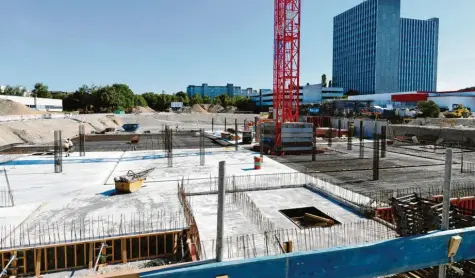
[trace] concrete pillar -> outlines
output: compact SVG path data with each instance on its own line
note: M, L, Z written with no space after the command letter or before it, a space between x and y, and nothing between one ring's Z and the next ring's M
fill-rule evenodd
M218 201L217 224L217 228L216 251L216 258L217 262L221 262L223 259L223 253L224 239L223 235L224 231L224 213L225 191L225 168L226 162L222 160L219 164L218 188Z

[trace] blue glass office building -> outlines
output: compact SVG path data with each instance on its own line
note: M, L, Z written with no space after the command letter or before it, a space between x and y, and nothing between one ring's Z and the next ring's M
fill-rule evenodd
M408 91L426 90L420 86L419 79L427 79L427 75L436 73L436 66L429 72L428 67L418 66L412 66L414 62L404 62L416 60L420 52L412 49L408 44L413 44L416 38L412 32L420 33L421 29L405 24L400 16L401 0L368 0L344 12L334 18L333 51L333 86L342 87L348 90L352 89L364 94L398 92L402 83L404 83ZM416 69L417 73L410 81L404 82L399 76L407 76L407 69L411 67L411 75ZM431 45L437 48L437 41L431 41ZM408 54L402 55L403 51ZM417 40L422 37L418 35ZM427 63L437 63L432 61ZM425 50L420 50L425 53Z
M415 19L401 18L401 31L400 54L399 77L399 91L403 92L416 91L436 91L437 77L438 43L439 23L439 18L434 18L427 20L419 20Z
M208 84L204 83L203 84L199 86L193 85L189 85L187 88L187 94L190 98L194 95L197 94L201 96L201 97L208 96L211 98L224 94L226 94L231 97L238 95L242 93L241 87L237 86L235 86L232 84L228 84L225 86L209 86Z

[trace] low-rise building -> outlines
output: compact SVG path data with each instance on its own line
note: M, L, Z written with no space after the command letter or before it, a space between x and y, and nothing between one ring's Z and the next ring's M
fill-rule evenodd
M190 98L194 95L198 95L202 97L207 96L211 98L213 98L223 94L227 94L228 96L232 97L236 95L241 95L242 91L240 86L235 86L232 84L228 84L224 86L210 86L206 83L201 84L203 85L189 85L187 88L187 94Z
M0 95L0 99L6 99L17 102L23 104L28 107L34 109L41 111L44 111L59 112L63 111L63 104L62 99L53 99L45 98L27 97L16 96L4 95Z
M324 87L320 84L309 84L300 87L300 91L299 96L300 100L300 104L315 104L335 99L339 99L343 98L344 94L344 88L328 87ZM255 93L249 97L256 103L256 106L266 108L273 106L273 90L269 89L260 89L259 93Z
M432 100L443 110L451 110L454 104L461 104L475 112L475 91L451 91L435 92L415 91L413 92L403 92L378 94L351 96L348 97L349 100L368 101L373 101L373 104L379 106L386 108L416 108L418 101L427 101Z

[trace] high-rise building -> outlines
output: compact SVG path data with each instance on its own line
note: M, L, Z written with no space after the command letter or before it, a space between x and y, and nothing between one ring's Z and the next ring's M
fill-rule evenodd
M407 91L426 90L431 88L422 86L430 76L436 74L437 55L425 58L417 58L420 53L428 54L430 49L435 49L435 54L438 46L438 27L435 31L435 39L430 40L424 48L420 50L413 49L424 43L418 41L433 35L434 33L423 33L430 28L415 26L400 17L401 0L368 0L334 17L333 49L333 86L355 90L363 94L398 92L403 83ZM403 81L400 76L405 77L412 73L411 81ZM435 18L426 22L438 21ZM419 59L426 59L419 64ZM424 66L429 64L433 67Z
M439 18L434 18L427 20L419 20L415 19L401 18L400 62L399 69L399 91L403 92L416 91L436 91L437 78L438 44L439 22Z

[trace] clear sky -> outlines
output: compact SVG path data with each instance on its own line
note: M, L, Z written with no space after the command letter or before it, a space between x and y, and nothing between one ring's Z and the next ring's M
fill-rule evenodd
M83 84L103 85L118 82L127 83L136 93L186 90L186 85L206 83L218 85L232 83L243 87L272 88L273 28L273 0L23 0L0 0L1 21L0 28L0 84L21 85L31 88L35 82L44 82L53 90L73 91ZM402 16L422 19L440 17L439 69L438 90L457 89L475 85L475 0L402 0ZM301 83L319 83L321 74L326 73L331 79L332 65L332 33L334 16L362 2L361 0L302 0Z

